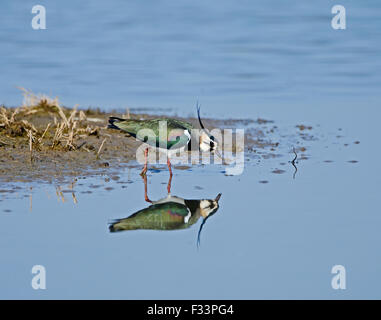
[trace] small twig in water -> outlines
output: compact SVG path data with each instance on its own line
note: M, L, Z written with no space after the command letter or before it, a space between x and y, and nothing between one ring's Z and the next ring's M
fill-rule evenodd
M295 155L295 157L291 162L294 166L296 159L297 161L297 154L295 150L295 148L293 148L293 151Z
M295 150L295 148L293 148L293 151L295 155L294 159L291 161L291 163L295 169L293 176L293 179L295 179L295 175L296 175L298 169L297 169L296 165L297 161L296 163L297 158L297 154Z
M78 201L74 192L72 192L73 203L76 204L78 203Z

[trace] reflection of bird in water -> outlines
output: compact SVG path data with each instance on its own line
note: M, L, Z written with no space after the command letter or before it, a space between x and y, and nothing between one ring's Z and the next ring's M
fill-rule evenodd
M154 230L174 230L187 228L197 222L200 217L206 219L217 211L219 207L218 202L221 195L220 193L215 199L205 199L189 200L174 196L169 195L165 198L154 202L148 207L137 212L126 218L118 220L110 226L110 232L129 230L147 229Z
M200 109L197 105L198 117L202 131L194 130L194 126L187 122L175 119L166 118L146 120L123 119L115 117L110 117L108 128L119 129L146 143L151 147L166 151L168 152L167 163L170 174L172 176L170 157L178 151L191 147L190 141L195 139L199 148L202 152L216 152L221 158L221 156L217 150L217 142L216 140L203 125L200 116ZM142 176L146 174L148 159L148 146L145 150L145 164L141 174ZM165 125L166 131L160 134L160 129L163 124Z
M202 228L207 219L217 212L219 206L220 192L215 199L194 199L190 200L170 195L158 201L153 201L149 200L146 194L145 195L146 201L152 204L148 207L138 211L126 218L114 221L109 227L110 232L146 229L147 230L175 230L188 228L194 224L202 217L203 219L198 235L198 243L199 245ZM145 177L145 193L146 193L147 181Z

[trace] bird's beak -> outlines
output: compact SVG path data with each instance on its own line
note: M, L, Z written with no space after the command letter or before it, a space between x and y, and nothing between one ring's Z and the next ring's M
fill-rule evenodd
M218 203L219 200L222 194L223 193L220 193L216 196L215 201Z

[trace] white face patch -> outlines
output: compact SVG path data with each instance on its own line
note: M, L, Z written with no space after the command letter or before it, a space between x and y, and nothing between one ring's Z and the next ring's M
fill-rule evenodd
M202 152L206 152L211 150L211 142L214 145L213 150L216 149L217 145L217 143L216 142L211 140L209 136L204 132L203 132L200 137L200 149Z
M208 200L201 200L200 204L200 208L203 209L208 208L206 207L210 206L210 201Z
M200 145L200 149L202 152L206 152L210 150L210 145L208 143L204 142L203 141Z
M201 200L200 203L200 208L201 214L204 218L206 217L218 206L217 202L210 200Z

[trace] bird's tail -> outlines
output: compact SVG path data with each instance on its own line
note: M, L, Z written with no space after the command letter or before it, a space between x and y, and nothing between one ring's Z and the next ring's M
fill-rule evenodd
M131 218L127 218L125 219L118 220L112 223L108 226L110 232L113 233L122 231L135 230L140 229L140 227L139 223L134 222L134 221L133 217L131 222Z
M120 129L120 128L113 123L116 123L120 122L123 121L127 120L125 119L124 119L116 117L109 117L109 118L108 122L109 120L108 128L115 129L121 130Z

